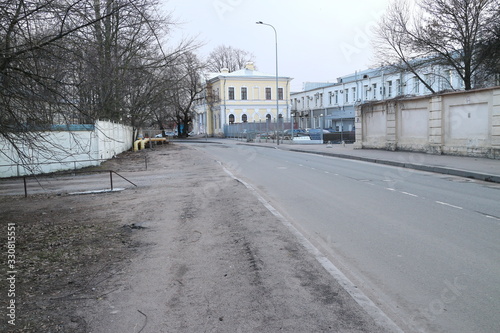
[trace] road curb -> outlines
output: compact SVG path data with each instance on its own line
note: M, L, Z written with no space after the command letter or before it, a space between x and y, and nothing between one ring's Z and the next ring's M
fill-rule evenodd
M295 152L306 153L348 159L361 161L386 165L416 170L450 175L496 183L500 183L500 175L494 175L459 169L436 166L417 164L389 160L344 154L325 152L320 152L294 148L282 148L278 146L266 146L257 144L245 143L239 143L239 144L251 146L257 146L267 148L281 149Z

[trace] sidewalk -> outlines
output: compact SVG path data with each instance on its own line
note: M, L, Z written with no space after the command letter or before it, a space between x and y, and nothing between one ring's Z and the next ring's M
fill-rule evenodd
M233 141L240 144L245 144L307 153L311 153L323 155L389 165L406 168L451 175L492 182L500 183L500 160L496 160L476 157L468 157L444 155L435 155L416 152L394 151L390 151L374 149L354 149L354 144L333 144L329 145L325 144L301 144L286 142L278 145L270 140L266 143L263 139L262 141L249 142L225 139L227 141Z

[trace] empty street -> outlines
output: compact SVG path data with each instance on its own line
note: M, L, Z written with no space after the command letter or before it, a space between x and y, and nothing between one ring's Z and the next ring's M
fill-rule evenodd
M498 313L500 306L500 185L456 177L385 166L369 163L295 152L221 140L222 143L193 143L200 153L216 160L232 174L251 186L272 206L299 230L338 268L389 317L406 332L500 332Z

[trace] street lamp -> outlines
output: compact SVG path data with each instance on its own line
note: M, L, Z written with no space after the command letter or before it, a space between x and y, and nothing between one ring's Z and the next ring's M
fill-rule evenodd
M270 24L264 23L261 21L259 21L255 23L257 24L266 25L271 27L274 31L275 35L275 39L276 57L276 93L277 119L277 124L278 128L277 135L277 143L279 146L279 97L278 88L279 90L278 81L278 53L277 34L276 29Z

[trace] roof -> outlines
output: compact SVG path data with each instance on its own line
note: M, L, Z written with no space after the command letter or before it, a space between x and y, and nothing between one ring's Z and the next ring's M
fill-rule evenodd
M224 78L244 78L248 79L252 78L259 79L275 79L277 75L273 74L269 74L254 70L246 69L245 68L233 72L227 73L211 73L207 74L207 80L209 81L213 80L217 78L221 79ZM282 80L285 79L290 80L293 78L282 76L277 77Z

